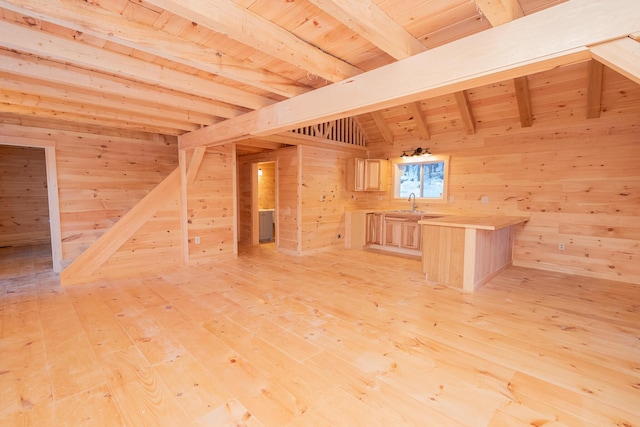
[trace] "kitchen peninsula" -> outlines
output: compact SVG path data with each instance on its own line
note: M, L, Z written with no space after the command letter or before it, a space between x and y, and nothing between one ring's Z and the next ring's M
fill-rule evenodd
M512 252L515 227L525 223L530 218L518 216L444 216L437 218L423 219L417 222L422 225L422 262L427 281L440 283L448 286L459 287L466 291L473 291L510 265L512 261Z
M421 256L423 268L427 281L440 283L449 286L461 288L472 292L511 264L513 243L515 228L529 220L528 216L469 216L428 213L422 211L380 210L355 210L346 212L346 247L354 249L373 248L409 255Z

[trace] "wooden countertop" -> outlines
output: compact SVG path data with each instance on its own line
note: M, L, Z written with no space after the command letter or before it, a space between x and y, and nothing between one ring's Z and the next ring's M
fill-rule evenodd
M432 225L452 227L490 230L496 230L528 221L530 217L512 216L501 216L497 215L493 216L468 216L448 215L437 218L425 219L418 221L419 224L426 225Z

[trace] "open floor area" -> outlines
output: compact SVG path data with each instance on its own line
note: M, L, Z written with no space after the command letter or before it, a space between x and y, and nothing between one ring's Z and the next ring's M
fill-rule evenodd
M0 424L47 426L237 426L640 426L640 294L638 285L511 267L472 294L424 282L420 261L365 251L332 250L301 257L283 256L271 244L243 248L238 258L149 276L63 288L52 270L49 248L0 249Z

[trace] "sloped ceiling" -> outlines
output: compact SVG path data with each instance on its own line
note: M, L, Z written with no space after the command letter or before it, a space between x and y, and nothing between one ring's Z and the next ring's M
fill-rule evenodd
M56 128L146 132L180 136L207 127L214 129L225 121L234 129L249 112L256 113L285 101L353 78L501 25L565 3L560 0L214 0L0 0L0 88L2 92L0 122ZM385 124L379 113L369 108L361 119L377 124L376 138L385 138ZM253 137L246 143L260 149L276 147ZM455 95L461 110L469 107L463 90ZM419 103L412 101L403 106L422 116ZM522 120L527 120L525 87L522 100ZM426 121L420 129L428 137ZM471 129L475 125L471 118L465 125ZM237 141L245 138L239 130Z

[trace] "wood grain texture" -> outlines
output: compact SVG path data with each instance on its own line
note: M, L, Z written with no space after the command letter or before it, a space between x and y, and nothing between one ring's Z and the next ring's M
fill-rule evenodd
M335 249L301 257L286 256L272 244L243 248L237 260L156 272L136 279L105 280L81 287L63 288L49 269L50 257L47 247L1 249L0 272L0 422L9 425L171 425L192 426L423 425L485 427L546 425L595 427L640 424L638 373L639 298L636 285L511 266L483 286L479 292L468 294L436 283L426 284L418 260L361 251Z
M49 226L49 218L47 194L47 180L44 148L14 147L0 144L0 246L30 246L50 243L51 237Z

